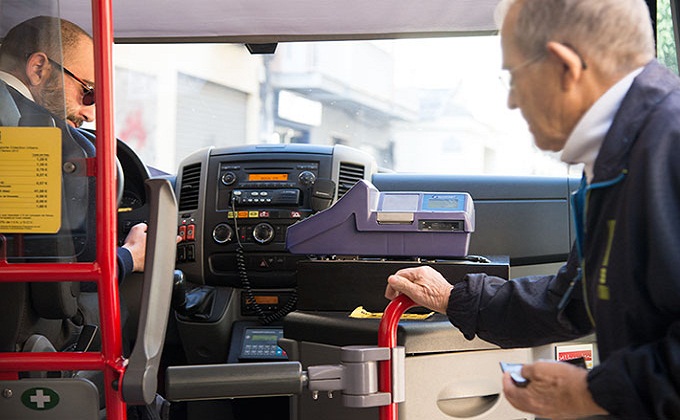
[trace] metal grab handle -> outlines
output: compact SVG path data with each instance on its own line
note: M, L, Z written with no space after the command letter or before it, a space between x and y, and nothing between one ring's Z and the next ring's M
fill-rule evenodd
M231 364L196 365L188 366L171 366L167 368L165 378L167 398L171 401L190 401L210 399L254 397L267 396L289 396L301 393L307 379L300 362L274 362Z
M407 296L402 294L389 303L385 310L379 326L378 339L378 346L392 349L397 346L397 327L402 314L412 307L418 306ZM379 361L379 391L393 394L392 371L392 364L391 360ZM379 420L398 420L398 404L394 401L388 405L379 407Z

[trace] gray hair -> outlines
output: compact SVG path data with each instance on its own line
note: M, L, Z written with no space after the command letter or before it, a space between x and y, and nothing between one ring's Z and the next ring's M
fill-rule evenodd
M648 7L643 0L501 0L496 9L495 19L500 28L512 4L519 4L520 9L513 37L519 50L529 58L545 53L547 43L551 41L567 44L584 57L589 58L588 65L592 64L608 75L625 74L655 58L655 47L653 29Z

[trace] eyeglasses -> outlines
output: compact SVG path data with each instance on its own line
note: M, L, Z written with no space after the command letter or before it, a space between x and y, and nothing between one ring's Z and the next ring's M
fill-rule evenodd
M501 70L501 73L499 77L500 80L509 92L513 87L513 74L520 70L529 66L537 62L546 57L546 53L542 53L525 61L510 69ZM577 56L581 62L581 66L582 70L586 70L588 67L586 62L580 54L574 47L567 43L561 43L565 46L573 51Z
M540 54L521 63L517 65L510 69L505 69L501 70L501 75L500 73L499 78L504 87L509 91L513 89L513 74L522 69L528 67L533 64L545 58L546 54Z
M80 84L83 90L83 96L82 101L83 105L87 106L91 106L95 104L95 92L94 87L88 84L65 67L59 63L53 60L48 58L50 62L59 68L66 74L71 77Z

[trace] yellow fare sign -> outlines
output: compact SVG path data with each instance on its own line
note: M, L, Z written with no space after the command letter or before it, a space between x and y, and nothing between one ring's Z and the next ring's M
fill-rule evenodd
M55 233L61 228L61 130L53 127L0 127L0 233Z

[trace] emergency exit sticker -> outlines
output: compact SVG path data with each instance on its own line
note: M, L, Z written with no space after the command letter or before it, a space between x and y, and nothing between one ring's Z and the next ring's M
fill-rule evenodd
M0 233L55 233L59 230L61 222L61 132L57 127L0 127Z

